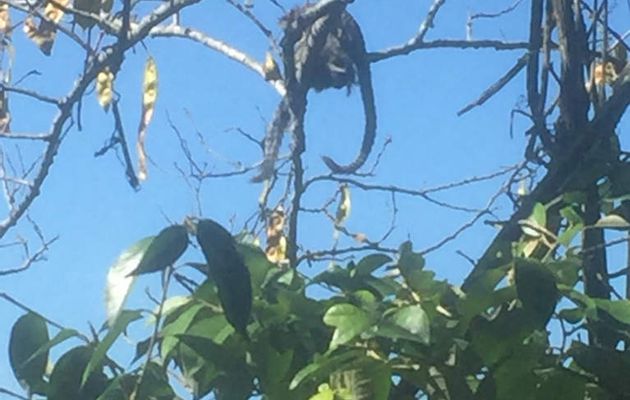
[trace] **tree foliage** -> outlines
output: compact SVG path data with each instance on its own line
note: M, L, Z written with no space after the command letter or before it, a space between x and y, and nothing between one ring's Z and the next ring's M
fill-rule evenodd
M630 228L628 154L620 145L618 125L630 102L630 70L625 39L608 25L608 1L530 0L529 41L520 43L493 41L425 41L425 37L444 1L434 1L416 36L403 46L368 54L371 63L431 47L521 48L526 52L506 74L461 113L481 105L524 69L526 74L526 105L518 111L531 123L524 163L507 171L512 175L496 196L507 194L516 210L507 220L498 222L499 232L460 286L440 279L424 264L427 251L415 251L411 240L389 249L383 243L349 231L343 224L350 213L352 188L431 198L426 191L371 183L362 176L343 177L332 174L306 178L300 151L294 151L285 167L281 165L262 190L260 220L266 220L267 246L260 246L257 231L247 229L235 235L218 222L197 214L130 245L110 268L106 283L107 323L87 335L55 323L2 292L0 296L26 311L12 326L8 357L15 377L25 390L25 396L0 389L13 397L76 400L123 400L191 398L241 399L378 400L423 398L438 400L630 399L630 386L625 377L630 368L630 289L619 295L617 278L626 277L626 289L630 284L628 269L608 271L610 246L628 242L627 236L607 242L604 233ZM145 135L152 119L157 93L157 65L150 56L145 67L141 120L137 142L138 173L132 164L113 87L126 53L150 36L177 36L199 41L259 72L281 93L287 90L279 72L270 78L264 67L233 48L179 24L175 14L197 3L193 0L176 0L161 4L138 20L132 18L134 3L126 0L114 14L112 2L44 2L33 16L25 5L11 2L0 6L5 46L9 41L7 5L28 15L22 22L28 36L48 55L60 33L90 48L90 43L63 24L65 12L82 28L100 32L109 44L89 51L83 73L67 97L56 99L6 84L0 88L0 123L4 124L3 138L10 137L7 93L18 93L55 106L59 110L46 136L25 138L44 141L45 153L20 179L33 178L27 185L0 175L10 201L8 218L0 223L0 239L25 215L47 176L72 115L89 87L94 84L100 106L111 110L117 129L101 153L120 148L128 181L135 189L148 177ZM357 240L361 246L311 251L302 247L298 235L306 211L302 198L316 180L341 185L333 199L340 199L337 213L327 210L332 201L317 211L329 218L336 235ZM135 281L148 274L161 275L161 298L152 297L155 310L124 308ZM119 359L113 348L131 331L142 331L131 362ZM24 266L0 274L18 274L40 258L50 243L32 223L42 241L43 251L27 257ZM278 201L288 208L268 206L284 175L291 192ZM252 10L252 2L227 1L263 30ZM304 263L329 261L328 267L317 275L303 271ZM312 9L335 3L340 10L353 1L321 0ZM203 182L193 157L183 145L193 175ZM490 205L476 214L473 224L492 212ZM177 284L186 295L172 296L168 289ZM254 165L227 175L237 175L256 170Z

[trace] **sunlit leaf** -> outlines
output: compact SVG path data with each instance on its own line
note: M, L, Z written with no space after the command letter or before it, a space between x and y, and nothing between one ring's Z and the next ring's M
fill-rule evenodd
M329 345L329 349L332 350L350 341L366 330L374 323L367 312L351 304L336 304L328 309L323 318L324 323L335 328L332 339Z
M149 246L155 237L151 236L140 240L124 251L110 268L108 272L105 293L106 311L108 323L111 327L121 310L133 284L135 276L130 275L137 267Z

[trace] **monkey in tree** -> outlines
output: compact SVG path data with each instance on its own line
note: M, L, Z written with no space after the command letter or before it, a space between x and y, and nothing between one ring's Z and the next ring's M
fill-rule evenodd
M306 5L293 9L280 20L284 33L282 41L286 94L280 103L267 130L264 142L264 158L259 175L252 180L261 181L269 178L273 175L276 161L284 132L289 130L297 136L298 145L303 145L300 132L303 136L303 122L306 109L306 98L309 88L318 92L330 88L351 88L355 83L359 85L364 109L365 127L361 149L354 161L346 165L340 165L328 157L323 157L324 162L333 173L348 174L356 172L366 161L373 145L376 132L376 114L370 67L365 46L365 42L359 26L352 16L345 10L345 2L338 2L313 14L318 5ZM292 151L304 151L297 148Z

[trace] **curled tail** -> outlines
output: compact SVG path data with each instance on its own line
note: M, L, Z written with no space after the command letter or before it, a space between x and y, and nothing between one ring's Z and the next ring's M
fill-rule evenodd
M369 62L365 59L357 65L357 71L365 117L365 125L363 139L360 151L356 158L350 164L344 165L338 164L329 157L323 155L322 159L332 173L341 174L350 174L354 173L363 166L369 156L374 143L377 126L377 118Z

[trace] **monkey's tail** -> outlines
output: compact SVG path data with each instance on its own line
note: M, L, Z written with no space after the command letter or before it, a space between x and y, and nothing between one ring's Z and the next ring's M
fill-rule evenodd
M350 174L354 173L363 166L369 156L374 143L377 127L377 120L374 96L372 85L369 63L366 61L357 69L362 100L364 108L365 124L363 139L360 151L354 161L346 165L342 165L338 164L329 157L325 156L321 157L332 173L341 174Z
M267 130L263 144L264 158L261 164L258 175L251 179L252 182L261 182L271 178L275 171L275 164L278 157L279 150L282 143L283 135L290 121L291 117L286 99L282 99L275 113L272 121L267 128Z

